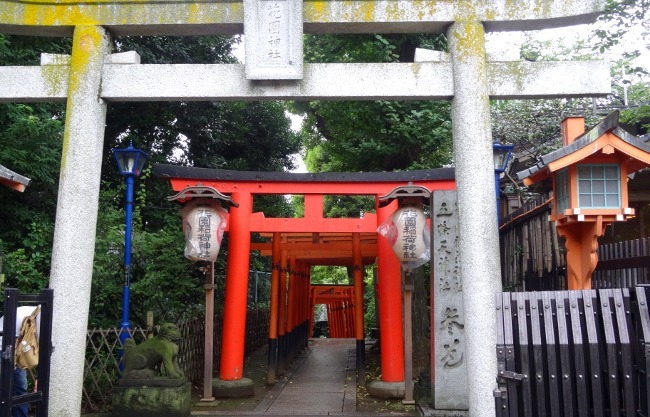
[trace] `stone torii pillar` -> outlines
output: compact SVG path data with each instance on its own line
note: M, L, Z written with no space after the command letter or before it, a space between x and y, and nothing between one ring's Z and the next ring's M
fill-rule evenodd
M485 157L492 154L492 141L484 31L483 25L477 21L455 22L448 31L449 49L453 68L454 96L452 100L452 121L455 170L458 195L461 272L466 337L464 354L467 361L469 404L472 416L494 415L493 383L486 383L497 374L496 356L494 349L496 345L495 294L501 290L501 280L496 207L488 203L495 193L493 158ZM475 250L478 245L485 250Z
M50 279L50 288L54 290L52 343L55 348L51 360L52 366L49 399L49 410L58 410L53 416L79 415L82 391L80 383L83 379L85 350L93 264L103 145L106 104L101 97L101 68L110 48L109 34L104 28L96 26L78 26L74 29L72 55L69 67L65 128L60 175ZM74 320L69 316L74 312Z
M49 65L29 67L0 67L0 102L68 101L50 284L55 290L53 339L57 348L53 354L50 413L52 417L78 416L82 389L85 340L92 271L106 101L265 100L452 100L454 151L459 201L461 279L464 288L470 397L470 416L494 415L494 404L488 394L495 385L494 336L494 292L499 289L498 243L494 208L485 202L493 200L494 188L491 169L490 120L486 110L490 99L545 98L595 96L610 93L609 68L605 63L583 62L491 62L485 59L483 31L533 30L593 22L604 6L605 0L525 0L516 4L508 0L453 2L416 2L405 0L304 1L299 11L305 33L408 33L449 31L451 61L430 63L314 64L295 65L292 56L281 83L261 73L262 82L248 80L245 65L141 65L136 54L109 55L108 28L116 34L148 36L164 35L241 34L244 26L244 5L241 0L170 2L147 0L135 2L113 2L0 0L0 32L30 35L69 36L74 32L72 56Z

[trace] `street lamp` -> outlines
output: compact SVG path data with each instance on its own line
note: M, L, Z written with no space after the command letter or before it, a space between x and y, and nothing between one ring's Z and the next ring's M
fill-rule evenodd
M500 208L500 188L499 183L501 173L505 172L514 147L514 145L502 144L498 141L493 143L493 152L494 164L495 178L496 200L497 218L497 222L500 223L499 206Z
M125 341L129 336L130 323L129 318L129 310L131 263L131 247L133 199L133 194L134 178L139 176L148 156L144 151L133 147L132 141L127 148L119 149L113 149L114 154L120 174L126 177L125 225L124 256L124 276L123 299L123 308L120 334L119 338L123 347Z

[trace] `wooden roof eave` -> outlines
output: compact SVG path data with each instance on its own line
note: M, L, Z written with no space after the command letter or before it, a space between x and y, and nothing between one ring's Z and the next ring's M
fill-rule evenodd
M602 136L591 144L580 149L547 165L547 169L550 174L566 167L577 163L603 150L608 145L612 146L618 153L627 156L628 158L635 159L644 163L650 166L650 152L632 144L635 142L626 141L615 134L610 132Z
M650 166L650 152L644 148L648 146L635 139L621 129L617 128L612 131L604 134L599 138L585 146L570 153L543 166L528 177L523 179L524 185L529 186L550 176L555 172L577 163L601 151L608 145L612 146L619 154L624 155L629 159L623 163L629 168L628 172L634 172L647 166Z
M0 164L0 183L20 192L24 192L27 187L31 181L30 179L14 172L5 167Z

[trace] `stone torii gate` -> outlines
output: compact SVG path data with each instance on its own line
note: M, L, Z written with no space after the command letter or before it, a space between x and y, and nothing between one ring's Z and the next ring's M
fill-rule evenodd
M52 369L49 414L54 417L74 416L80 413L87 318L91 283L106 108L108 102L121 101L326 99L385 100L452 100L454 155L459 204L460 256L467 337L466 341L470 416L495 415L492 393L496 376L494 293L500 289L498 239L493 201L494 190L489 99L598 96L610 91L608 65L596 62L488 62L485 51L485 32L541 29L593 22L604 6L605 0L525 0L515 3L508 0L482 1L340 0L276 0L272 3L291 9L286 32L294 40L301 21L304 33L398 33L439 32L448 34L450 60L425 63L345 64L302 64L301 48L292 48L287 70L264 72L264 62L251 58L249 69L242 65L141 65L135 53L110 54L111 35L193 35L242 33L245 19L255 19L254 1L228 0L135 1L113 0L0 0L0 32L44 36L73 36L72 56L44 56L39 67L0 67L0 102L67 101L67 106L50 282L50 287L55 290ZM247 26L247 38L254 39L259 27Z

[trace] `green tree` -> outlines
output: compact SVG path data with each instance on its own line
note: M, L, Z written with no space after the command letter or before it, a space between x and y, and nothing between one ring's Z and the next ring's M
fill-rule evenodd
M157 320L176 320L184 318L202 308L204 275L198 266L182 256L184 243L178 204L166 202L165 197L171 193L168 183L152 176L149 168L156 163L178 163L213 168L281 171L292 166L289 154L299 151L299 138L291 131L282 103L224 103L190 102L172 103L150 102L146 103L110 103L108 109L94 268L90 324L115 326L119 322L123 281L124 203L124 178L118 175L111 148L126 146L131 140L135 146L148 152L150 157L142 176L135 181L136 201L133 224L132 286L132 319L135 324L143 324L146 311L153 310ZM23 291L32 291L46 287L50 260L65 107L55 104L2 104L0 108L0 163L32 179L27 191L21 194L4 187L0 189L0 216L16 220L0 224L0 247L5 253L5 270L10 285L17 286ZM235 63L230 51L237 38L211 36L207 37L147 37L117 38L114 42L114 52L136 50L144 63ZM0 65L38 65L40 52L70 53L70 40L0 35ZM291 216L290 206L279 196L254 201L257 207L266 205L285 215ZM227 243L225 239L215 273L218 282L223 282Z
M306 164L311 172L364 171L388 171L439 167L451 162L451 139L450 106L448 102L421 101L388 101L350 102L315 101L307 103L303 102L294 104L294 111L305 116L302 135L306 153ZM416 47L426 47L440 49L445 47L445 37L429 35L329 35L305 37L306 62L413 62Z
M5 253L4 270L7 277L6 285L16 287L25 292L35 291L46 286L50 267L50 259L63 129L63 106L59 104L0 104L0 164L30 179L30 184L22 194L6 187L0 187L0 216L4 221L0 222L0 249ZM62 39L23 37L0 34L0 65L19 65L38 64L41 52L65 52L69 46L69 40Z

